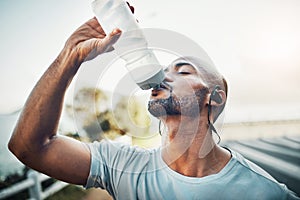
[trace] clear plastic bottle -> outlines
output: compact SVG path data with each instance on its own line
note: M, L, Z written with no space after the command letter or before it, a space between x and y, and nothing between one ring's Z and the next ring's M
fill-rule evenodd
M120 57L126 61L126 66L130 74L136 83L143 89L149 89L154 87L158 85L163 81L164 77L164 73L161 66L152 50L148 48L148 45L143 33L138 24L135 18L131 12L126 2L122 0L94 0L92 3L92 7L95 14L104 31L107 35L109 33L114 29L119 27L122 31L121 36L114 46L115 50Z

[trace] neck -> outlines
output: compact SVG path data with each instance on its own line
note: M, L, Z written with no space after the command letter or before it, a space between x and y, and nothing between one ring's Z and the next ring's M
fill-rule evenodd
M206 119L201 119L201 117L195 118L179 116L172 116L167 118L164 122L167 125L168 133L164 134L163 139L164 148L162 154L163 159L170 168L181 174L192 177L201 177L217 173L225 166L230 159L230 153L226 150L215 144L215 143L212 137L212 132L208 128Z

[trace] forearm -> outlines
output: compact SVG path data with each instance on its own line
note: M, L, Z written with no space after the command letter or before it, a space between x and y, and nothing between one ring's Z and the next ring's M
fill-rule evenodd
M64 49L47 70L40 79L32 91L24 107L18 122L16 126L10 141L9 146L13 153L19 157L30 152L38 152L52 137L56 135L59 120L63 104L64 95L67 88L78 69L80 64L74 56L72 56L72 51L68 49Z
M77 184L85 184L89 173L91 159L89 150L85 144L77 140L68 137L56 136L59 121L62 109L65 92L80 66L83 61L92 59L101 54L113 50L112 45L117 41L121 34L121 30L116 29L107 36L95 18L92 18L78 28L68 39L63 50L47 70L36 85L30 95L24 107L18 122L8 145L10 150L15 154L18 159L28 166L34 169L64 181Z

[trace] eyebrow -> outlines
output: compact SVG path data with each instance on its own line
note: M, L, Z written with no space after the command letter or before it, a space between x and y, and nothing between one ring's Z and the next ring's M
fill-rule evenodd
M185 65L191 66L193 69L194 70L198 71L197 70L192 64L191 64L187 62L180 62L175 64L175 68L177 68L177 69Z
M189 63L185 62L182 62L175 64L175 67L180 67L184 65L192 65Z

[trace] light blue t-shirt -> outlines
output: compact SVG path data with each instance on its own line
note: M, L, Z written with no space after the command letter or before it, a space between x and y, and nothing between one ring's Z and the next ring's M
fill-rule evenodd
M232 158L222 170L218 173L200 178L184 176L174 171L168 167L162 159L161 154L161 149L156 149L148 150L109 141L103 141L101 142L95 142L89 145L91 152L91 166L86 188L95 187L99 187L108 191L115 199L125 200L132 200L136 199L147 200L175 200L173 199L182 200L202 199L206 200L227 199L233 200L250 199L268 200L283 199L299 199L284 185L280 184L261 168L244 158L238 153L231 150Z

